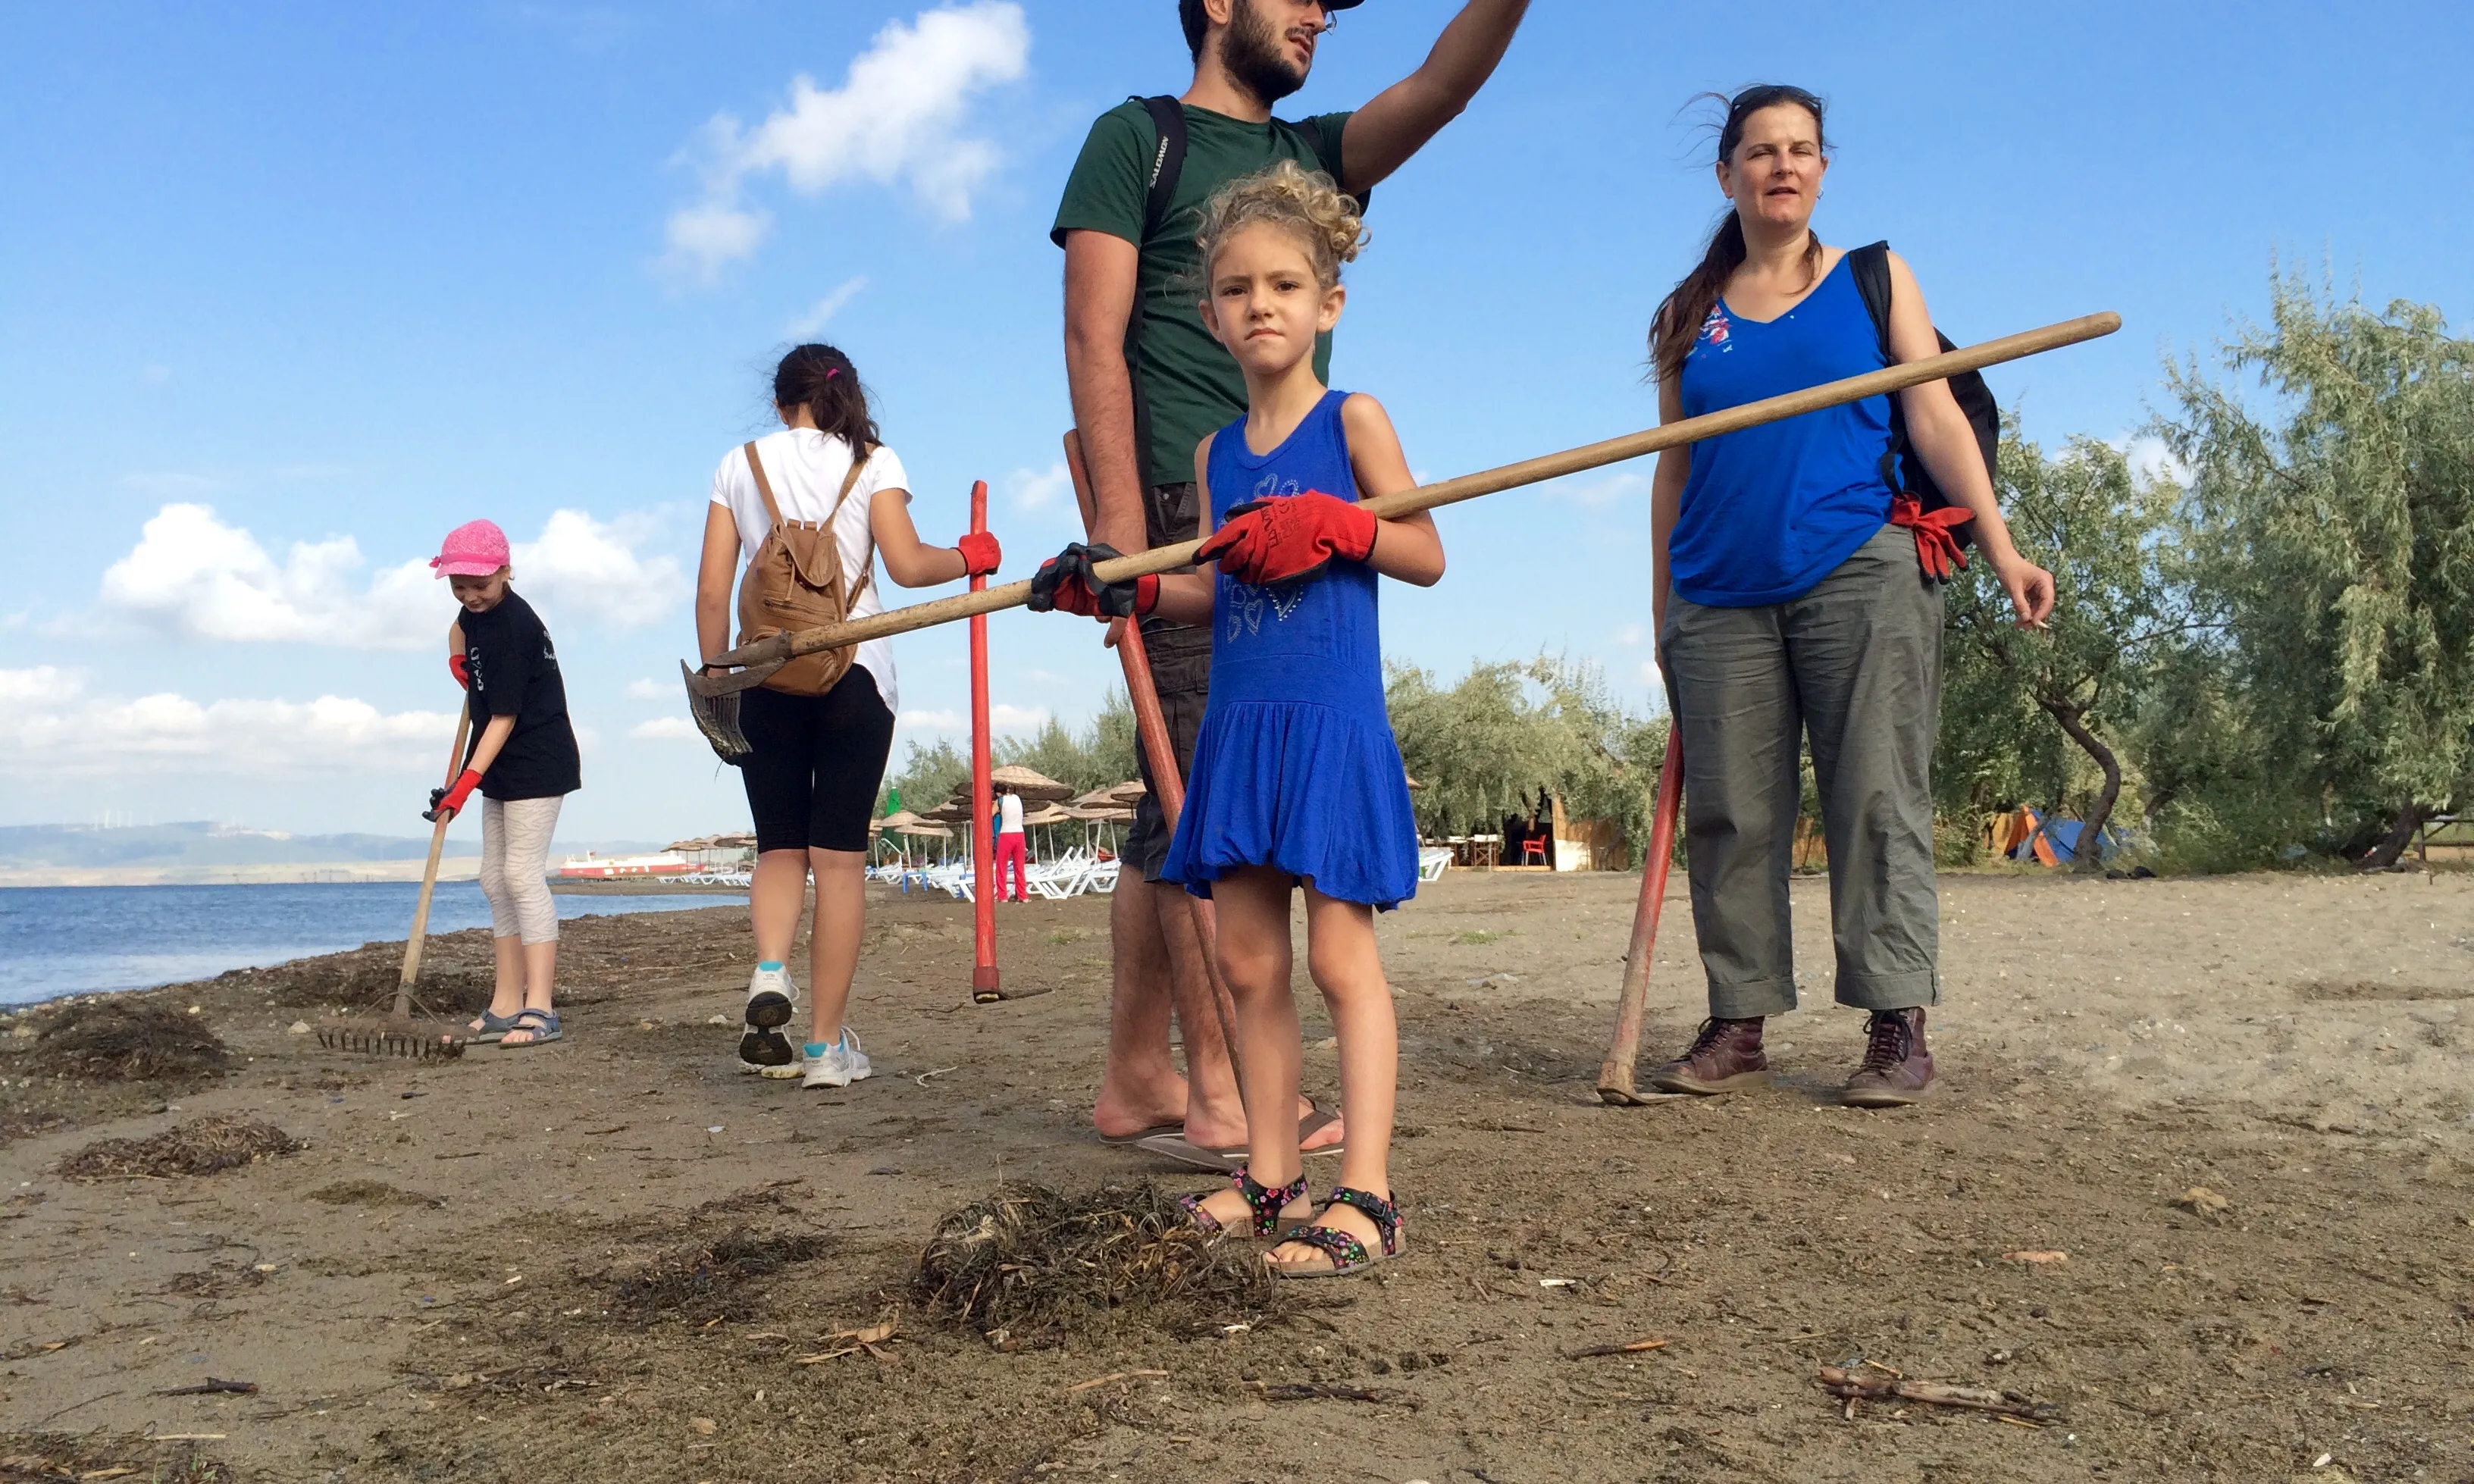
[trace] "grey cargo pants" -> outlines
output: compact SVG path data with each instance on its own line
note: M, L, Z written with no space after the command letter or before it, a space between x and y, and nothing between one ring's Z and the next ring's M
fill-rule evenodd
M1887 524L1813 589L1786 602L1749 608L1702 607L1671 593L1660 645L1673 713L1682 730L1690 896L1712 1017L1746 1018L1783 1013L1796 1007L1787 884L1793 832L1800 806L1800 733L1809 737L1829 856L1838 1003L1874 1011L1937 1004L1937 912L1929 767L1937 736L1942 615L1941 584L1921 572L1910 532Z

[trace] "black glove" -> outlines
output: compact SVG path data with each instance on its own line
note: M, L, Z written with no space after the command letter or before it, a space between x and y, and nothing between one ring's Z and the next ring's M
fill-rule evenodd
M1032 578L1026 606L1035 612L1061 611L1104 619L1138 617L1149 612L1157 603L1157 576L1145 576L1130 581L1104 583L1096 578L1094 564L1118 558L1122 554L1104 543L1068 545L1059 555L1042 563Z

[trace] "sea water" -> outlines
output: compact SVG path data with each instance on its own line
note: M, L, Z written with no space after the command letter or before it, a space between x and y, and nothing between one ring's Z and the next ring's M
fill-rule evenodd
M212 977L228 969L263 966L406 937L420 889L415 882L345 884L0 888L0 1005L28 1003L71 994L152 986ZM560 917L733 906L734 897L716 894L595 896L557 895ZM490 924L490 912L476 881L439 883L427 925L433 935Z

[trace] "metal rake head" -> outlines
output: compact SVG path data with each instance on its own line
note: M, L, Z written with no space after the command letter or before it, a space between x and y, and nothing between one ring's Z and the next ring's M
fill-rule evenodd
M439 1031L406 1021L329 1019L315 1027L318 1043L325 1049L362 1055L427 1061L449 1060L463 1058L469 1038L452 1031Z
M775 665L761 673L745 670L716 676L703 675L684 662L680 662L691 719L722 762L738 766L752 750L740 726L740 693L760 683Z

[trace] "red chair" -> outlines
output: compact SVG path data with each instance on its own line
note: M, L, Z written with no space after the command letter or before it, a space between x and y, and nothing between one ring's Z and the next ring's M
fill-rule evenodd
M1521 848L1521 864L1526 865L1534 863L1540 865L1548 864L1547 842L1542 836L1533 836L1524 839Z

